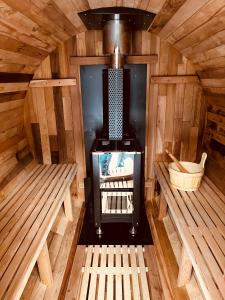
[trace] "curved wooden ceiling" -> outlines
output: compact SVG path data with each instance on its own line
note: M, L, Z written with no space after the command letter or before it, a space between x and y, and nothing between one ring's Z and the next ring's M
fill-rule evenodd
M42 60L61 43L73 36L85 30L85 28L77 14L78 12L100 7L109 6L122 6L138 8L156 13L157 15L152 26L151 31L170 43L184 55L192 61L201 78L202 77L224 77L225 73L225 0L107 0L4 0L0 0L0 72L23 73L33 73Z

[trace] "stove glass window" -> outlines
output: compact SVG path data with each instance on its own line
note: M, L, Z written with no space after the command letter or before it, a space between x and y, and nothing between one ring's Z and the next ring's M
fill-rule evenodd
M99 170L100 174L100 180L101 188L133 188L133 184L134 162L134 154L129 152L107 152L99 155L99 160L100 166Z

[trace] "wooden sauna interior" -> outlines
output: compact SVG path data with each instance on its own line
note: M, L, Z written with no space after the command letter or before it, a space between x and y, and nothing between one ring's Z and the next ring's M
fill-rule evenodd
M86 173L83 115L80 70L81 66L109 64L109 57L103 54L103 35L101 30L87 30L77 13L103 7L125 7L136 8L157 14L149 30L132 32L132 53L126 57L127 64L145 64L147 69L146 88L146 123L144 173L144 194L145 208L153 240L153 245L133 246L109 246L107 254L114 253L110 266L121 261L117 259L117 254L129 253L131 263L137 260L139 265L131 266L137 273L129 275L116 273L107 279L107 285L114 277L114 297L112 287L102 292L100 284L105 284L97 268L99 258L94 254L88 299L194 299L225 299L225 126L225 0L12 0L0 0L0 246L0 299L86 299L86 293L78 295L82 284L81 273L89 254L96 253L103 255L106 248L92 245L87 248L78 243L85 211L84 180ZM170 160L164 149L168 149L179 159L198 163L204 150L208 155L202 189L195 193L179 193L170 189L166 165ZM127 296L122 285L126 283L127 276L134 276L126 287L134 290ZM50 201L54 203L49 209Z

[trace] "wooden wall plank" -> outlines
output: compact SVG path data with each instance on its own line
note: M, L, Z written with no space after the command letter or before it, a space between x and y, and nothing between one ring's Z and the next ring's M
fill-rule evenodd
M60 88L54 88L54 100L55 114L56 120L57 134L59 153L59 160L62 164L63 163L67 162L66 139L65 124L63 110L62 93Z
M212 78L208 79L201 79L201 82L202 86L208 88L206 87L215 88L225 88L225 79L223 78Z
M15 82L11 83L0 83L0 93L6 93L11 92L24 91L28 89L29 82Z
M197 2L194 0L188 0L190 1L185 1L183 4L170 19L162 29L160 30L159 35L162 39L166 39L171 33L185 21L189 18L196 12L205 4L209 1L207 0L198 0Z
M7 36L11 36L18 40L34 46L41 49L46 50L50 52L57 46L56 42L52 36L42 27L25 16L24 14L17 11L9 6L5 2L1 1L1 7L3 8L0 13L1 17L0 27L2 32Z
M55 112L54 101L53 91L52 87L46 87L48 88L44 88L45 101L47 118L48 126L48 134L51 135L56 135L56 120L54 110ZM50 57L49 55L42 63L40 66L40 73L37 78L45 79L49 79L52 78L52 74ZM34 76L35 78L36 80L36 76Z
M35 99L36 97L37 107L37 111L38 119L40 127L40 133L42 149L43 161L44 164L51 164L51 156L49 138L48 127L46 111L45 97L43 88L39 88L41 89L32 89L32 95Z
M196 44L198 44L203 41L215 34L223 30L224 30L224 25L222 21L224 18L225 13L224 10L222 10L206 23L204 25L204 23L183 39L177 42L176 42L175 46L179 49L185 54L188 55L192 53L193 53L194 48L192 51L193 43L196 48Z
M207 117L206 124L204 132L204 150L207 151L208 157L206 164L206 173L209 178L216 184L223 193L225 192L224 182L225 168L225 116L225 96L210 95L206 95L207 107Z
M202 24L208 22L224 5L224 1L222 0L211 0L206 2L206 4L202 6L200 10L196 11L190 18L186 18L185 22L180 26L177 27L171 34L167 39L170 43L174 44L176 41L180 40L189 34Z
M69 87L62 87L62 95L63 109L66 139L67 157L68 161L71 162L75 162L74 145L73 129L72 108L72 101ZM60 45L58 54L59 58L59 73L61 78L65 78L65 77L69 76L69 61L67 45L65 44L61 46Z
M157 63L158 59L158 55L144 55L136 56L128 55L126 58L126 63L129 64L150 64Z
M19 3L12 0L4 0L5 3L13 9L20 12L20 13L24 15L40 26L46 29L49 33L49 35L54 35L55 39L58 39L58 41L63 41L69 38L68 34L59 26L57 22L56 23L52 21L49 17L49 15L44 12L43 11L43 7L41 8L38 7L39 2L35 1L32 1L32 11L30 8L30 1L28 0L24 0L23 2Z
M82 115L83 117L82 106L81 89L80 78L80 67L75 65L71 65L70 68L70 74L71 76L75 76L77 79L77 86L71 87L72 106L73 122L73 131L75 146L75 156L76 162L79 162L79 166L77 175L78 185L78 191L80 195L82 201L84 199L83 180L85 178L86 174L85 154L84 141L83 120Z
M26 159L30 151L26 151L23 157L18 154L23 152L27 147L27 140L25 137L24 124L23 126L24 118L23 114L24 110L24 102L25 92L16 92L0 93L0 118L1 122L0 131L0 186L3 187L7 183L10 178L13 178L16 171L21 164L20 160ZM0 83L3 86L7 86L11 92L12 88L11 87L14 83ZM15 86L16 87L18 83L15 83ZM18 88L20 91L21 85ZM21 84L24 86L24 83Z
M0 58L2 62L18 64L21 64L35 67L36 68L37 68L41 61L41 59L36 57L32 57L27 55L21 54L17 52L9 51L1 49L0 50Z
M161 10L157 16L155 18L153 24L150 29L150 31L156 34L158 34L162 28L166 25L169 20L176 12L186 1L186 0L179 1L179 0L174 1L168 0L166 0Z
M171 43L190 59L196 55L195 62L196 66L200 71L217 66L224 66L224 61L222 58L222 48L213 49L224 44L225 35L224 32L225 28L223 22L225 5L223 0L200 0L197 2L193 0L178 0L174 1L168 0L131 0L121 1L117 0L87 1L69 1L63 0L33 1L26 0L19 4L13 0L6 0L1 2L2 9L0 13L1 17L0 27L1 33L0 37L1 45L0 54L5 51L5 56L0 64L0 68L6 72L34 73L35 69L40 61L46 57L59 44L74 35L78 33L76 41L76 55L89 56L96 56L102 55L102 34L98 31L87 31L81 21L77 13L92 8L123 5L121 6L138 8L157 13L150 30ZM142 32L146 39L142 44L138 46L142 53L138 54L147 54L150 45L147 33ZM207 51L212 50L212 61L202 58L202 50ZM202 60L199 66L198 56L199 54Z
M37 58L42 59L43 59L49 54L46 51L39 49L36 48L31 45L20 42L14 39L1 34L0 35L0 48L4 50L10 51L17 52L21 54Z
M24 99L20 99L18 100L13 100L8 102L0 103L0 112L2 112L14 109L21 107L25 106L24 105Z

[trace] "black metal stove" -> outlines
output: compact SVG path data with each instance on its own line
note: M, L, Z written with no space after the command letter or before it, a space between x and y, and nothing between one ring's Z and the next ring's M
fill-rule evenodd
M131 50L132 30L146 30L150 25L155 15L143 11L131 9L117 8L108 8L103 11L98 9L82 13L80 16L88 28L96 29L103 28L103 43L104 53L111 56L111 68L103 70L103 130L101 138L96 139L93 145L91 153L92 158L93 180L94 222L97 229L97 234L101 236L102 232L101 227L102 223L118 222L128 222L132 224L131 230L131 234L134 235L139 222L141 191L141 171L142 151L135 137L130 133L129 118L130 76L128 69L123 69L123 65L125 60L125 55L130 54Z
M112 141L106 140L96 140L93 146L92 153L93 175L93 187L94 209L94 214L95 226L98 228L96 232L100 235L102 234L101 225L103 223L120 222L127 222L132 224L131 233L134 235L139 222L141 186L141 157L142 153L140 148L135 140Z
M105 69L103 72L103 103L104 119L103 138L95 140L92 150L93 186L94 210L94 221L97 228L97 234L101 236L102 232L101 227L102 223L120 222L127 222L132 224L131 230L131 234L134 235L139 222L141 186L141 169L142 151L136 139L132 137L129 131L129 116L128 112L129 102L129 92L130 88L129 83L129 69Z

